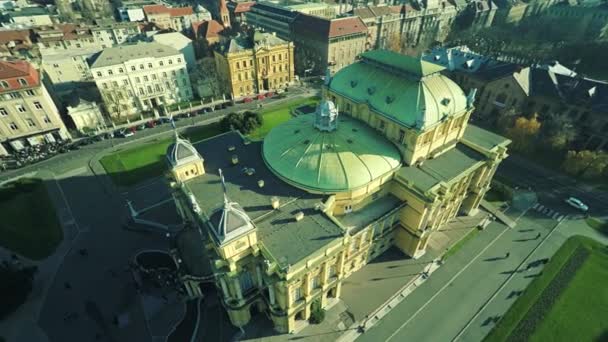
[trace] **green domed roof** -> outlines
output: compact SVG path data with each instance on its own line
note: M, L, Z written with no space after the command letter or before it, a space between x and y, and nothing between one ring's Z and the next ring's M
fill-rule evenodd
M329 84L330 89L358 103L368 103L373 110L406 126L419 129L425 129L441 121L444 116L450 116L461 112L467 109L467 101L463 90L449 78L439 73L443 67L412 57L384 50L374 50L361 54L361 61L350 65L337 72Z
M263 144L263 158L270 169L278 176L289 184L312 192L327 193L337 193L355 189L365 186L373 180L399 168L401 164L401 156L396 147L385 138L361 122L346 116L339 116L337 131L321 131L314 127L315 114L299 116L274 128L265 138Z

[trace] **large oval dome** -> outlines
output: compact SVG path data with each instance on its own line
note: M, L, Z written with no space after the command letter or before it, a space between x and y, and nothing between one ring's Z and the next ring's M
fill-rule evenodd
M363 123L346 116L339 116L337 129L332 131L322 131L314 127L315 115L310 114L299 116L274 128L265 138L263 144L263 158L270 169L278 176L289 184L312 192L323 193L337 193L364 187L373 180L396 170L401 164L401 155L393 144Z

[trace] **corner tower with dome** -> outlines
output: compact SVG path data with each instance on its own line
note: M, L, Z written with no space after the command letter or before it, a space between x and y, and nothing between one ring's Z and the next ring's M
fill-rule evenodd
M314 114L301 114L276 127L261 142L249 142L237 132L230 132L186 148L188 152L180 153L180 141L168 149L169 182L176 205L186 227L177 237L173 254L178 262L185 289L192 298L202 295L201 284L213 279L222 298L222 302L234 326L242 327L251 321L251 316L264 312L279 333L290 333L303 328L315 308L327 308L339 301L343 280L394 245L408 257L417 258L424 254L433 235L442 225L460 215L475 215L498 165L506 156L507 139L466 123L473 109L474 93L466 94L452 81L440 73L442 67L388 51L371 51L363 54L358 62L327 78L322 91L323 97ZM190 169L198 161L202 171L193 175Z

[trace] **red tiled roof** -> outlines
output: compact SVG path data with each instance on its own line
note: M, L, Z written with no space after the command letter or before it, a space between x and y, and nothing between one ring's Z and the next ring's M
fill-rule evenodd
M0 32L0 44L6 44L12 41L17 43L20 42L32 43L30 38L31 34L30 30L4 30Z
M163 5L146 5L148 6L143 6L143 10L146 15L161 14L166 13L174 17L178 16L182 16L189 15L193 14L193 10L191 6L185 7L169 8Z
M180 7L178 8L171 8L169 9L169 13L170 15L175 17L178 16L182 16L191 15L194 13L192 7Z
M329 36L330 38L357 33L367 32L367 27L359 17L346 17L348 18L343 18L331 20L328 37Z
M0 61L0 80L4 81L8 84L8 88L0 87L0 93L8 91L12 91L24 88L30 88L34 86L38 86L40 84L39 73L29 62L21 60L14 61ZM24 79L28 82L26 86L21 85L17 79Z
M207 39L219 37L224 28L218 21L214 20L210 20L208 21L201 21L192 23L192 26L195 37L203 37Z
M250 11L251 7L255 5L257 3L254 1L250 1L252 2L242 2L236 3L236 5L234 8L234 13L237 14L238 14Z

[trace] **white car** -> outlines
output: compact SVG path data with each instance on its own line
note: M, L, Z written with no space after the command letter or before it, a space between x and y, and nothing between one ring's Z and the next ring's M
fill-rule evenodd
M570 197L564 201L571 206L584 212L588 211L588 206L578 199L574 197Z

